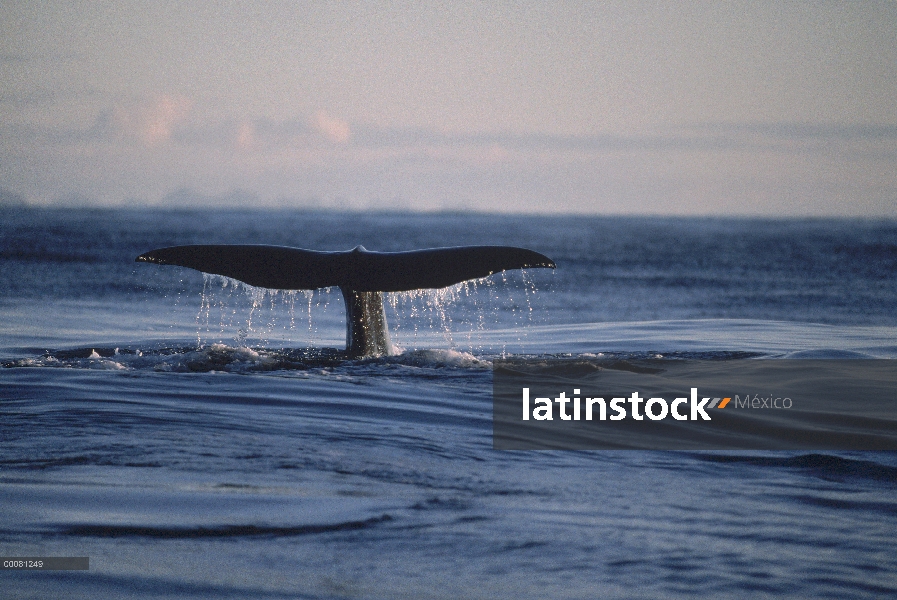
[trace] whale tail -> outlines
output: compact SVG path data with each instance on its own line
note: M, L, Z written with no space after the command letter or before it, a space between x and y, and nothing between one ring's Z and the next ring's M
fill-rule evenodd
M527 249L502 246L476 246L440 248L400 252L371 252L360 246L350 251L326 252L286 247L255 245L189 245L157 249L137 256L137 261L181 266L236 279L253 286L286 290L304 290L339 286L345 300L347 320L347 354L352 357L364 357L388 354L391 349L381 293L441 288L468 280L481 278L504 270L536 267L555 268L555 263L544 255Z

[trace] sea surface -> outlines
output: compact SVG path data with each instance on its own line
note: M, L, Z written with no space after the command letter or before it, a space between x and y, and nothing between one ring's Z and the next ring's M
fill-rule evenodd
M608 356L737 360L809 358L897 358L897 222L873 220L573 217L265 211L53 210L0 208L0 556L90 556L90 571L0 571L0 594L5 598L513 598L672 598L709 597L878 598L897 595L897 454L882 452L812 452L497 451L492 444L492 363L496 358ZM162 246L203 243L261 243L324 250L400 250L443 246L496 244L528 247L555 259L558 268L503 273L443 290L387 295L386 309L395 355L369 360L344 360L345 319L339 290L272 292L186 269L133 262L138 254Z

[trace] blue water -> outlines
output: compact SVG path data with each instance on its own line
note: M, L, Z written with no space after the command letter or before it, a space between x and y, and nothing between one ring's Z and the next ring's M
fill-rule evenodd
M641 598L781 596L878 598L897 595L897 455L890 453L501 452L491 449L491 361L499 356L625 354L725 358L858 357L897 358L897 225L894 221L556 217L268 212L5 210L0 225L0 555L90 556L90 572L0 572L3 597L302 598ZM263 243L322 249L394 250L464 244L508 244L532 248L554 258L559 269L510 273L436 292L387 296L387 314L397 355L374 360L345 362L331 349L344 345L344 315L339 292L267 292L184 269L132 262L152 247L192 243Z

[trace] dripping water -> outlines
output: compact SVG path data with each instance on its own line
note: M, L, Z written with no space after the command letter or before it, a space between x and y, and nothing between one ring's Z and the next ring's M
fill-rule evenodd
M505 353L506 346L488 342L490 331L512 331L500 339L524 341L527 328L537 323L534 306L537 289L533 277L525 271L514 271L468 281L440 289L426 289L384 293L388 326L393 344L402 349L441 348L472 352ZM316 290L275 290L255 287L223 276L204 274L199 308L195 318L197 347L218 343L240 346L318 347L323 346L342 347L345 331L343 297L332 288Z

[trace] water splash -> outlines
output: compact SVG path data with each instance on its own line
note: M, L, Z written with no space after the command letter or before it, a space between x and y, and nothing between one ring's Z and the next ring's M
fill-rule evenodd
M317 324L320 313L327 313L333 297L332 291L328 288L320 290L278 290L255 287L233 279L218 275L203 274L203 287L198 311L196 315L196 347L200 348L215 343L236 343L243 346L252 343L268 346L272 344L286 346L302 345L313 346L322 341Z
M531 273L521 270L468 281L444 288L385 293L384 297L391 338L397 348L444 348L456 351L484 353L505 352L507 342L524 342L529 327L538 323L540 311L535 310L537 287ZM345 334L345 313L341 295L331 288L316 290L277 290L255 287L223 276L204 274L199 306L196 316L196 349L213 344L271 347L342 347ZM507 331L500 345L486 340L494 330Z
M510 330L512 338L522 343L529 327L540 322L536 299L537 285L530 273L522 270L503 273L480 279L467 281L445 288L433 290L416 290L386 294L386 303L390 308L387 315L394 344L404 347L419 347L445 344L449 349L482 352L490 352L500 349L484 340L484 334L492 330Z

